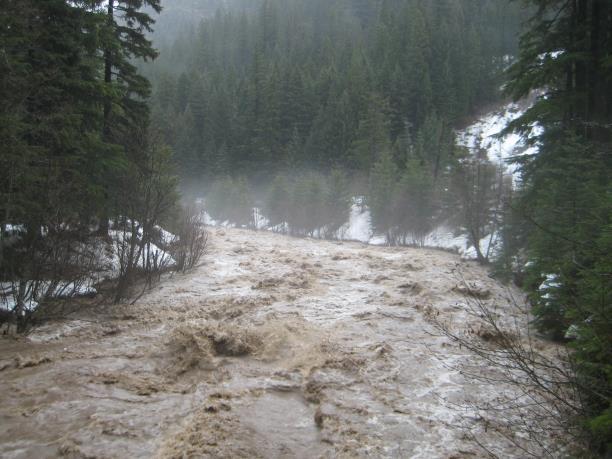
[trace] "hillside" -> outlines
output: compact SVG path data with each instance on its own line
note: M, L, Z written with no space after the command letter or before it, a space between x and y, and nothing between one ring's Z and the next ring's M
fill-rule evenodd
M165 0L162 2L163 12L156 20L154 39L157 46L161 45L168 44L175 40L178 35L198 26L200 22L215 15L216 12L220 10L234 9L240 11L249 11L257 6L259 1L235 0Z

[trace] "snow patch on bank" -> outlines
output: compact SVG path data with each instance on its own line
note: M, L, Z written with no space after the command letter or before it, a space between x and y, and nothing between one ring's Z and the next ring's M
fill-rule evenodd
M97 290L93 284L93 279L88 279L83 282L60 281L56 283L48 281L25 281L24 294L22 305L25 311L33 311L39 306L39 302L45 299L56 299L80 296L91 296L97 294ZM16 308L19 295L19 283L5 282L0 282L0 309L11 311Z
M517 165L511 161L521 156L537 154L538 144L530 145L530 140L539 136L542 132L541 127L535 125L528 139L516 133L511 133L504 136L499 136L507 126L525 113L525 109L516 103L509 103L499 110L491 112L463 130L457 132L457 144L470 150L473 155L480 149L486 150L488 159L503 166L506 173L512 175L515 184L521 180Z
M352 200L351 208L348 222L340 228L338 235L340 239L357 241L369 243L372 237L371 215L369 210L365 205L365 197L354 197Z
M110 241L100 238L92 238L86 243L77 244L78 253L87 254L88 260L83 272L69 279L52 280L48 279L4 280L0 283L0 311L14 311L20 302L24 313L35 311L44 300L91 296L97 295L99 286L102 282L117 279L121 272L121 252L129 249L132 232L113 229L109 231ZM170 269L178 265L176 261L166 249L178 240L177 236L161 227L156 226L155 242L147 243L135 265L142 270L151 267L162 269ZM25 230L24 225L5 225L5 234L19 234ZM142 234L142 227L136 222L137 229L140 241Z

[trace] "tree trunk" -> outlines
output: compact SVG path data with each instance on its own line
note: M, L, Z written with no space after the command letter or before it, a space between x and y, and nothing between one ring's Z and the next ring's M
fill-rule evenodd
M106 87L110 86L112 79L112 65L113 67L112 51L109 43L104 50L104 80ZM107 96L104 103L103 137L105 141L108 141L110 136L110 120L112 112L112 100ZM107 25L112 33L114 33L114 0L108 0L107 11Z
M104 142L111 143L111 129L112 103L111 97L107 95L104 101L103 126L102 137ZM105 86L110 87L112 80L112 69L113 63L111 46L107 43L104 53L104 80ZM108 211L103 211L99 221L98 234L104 237L108 237L109 231L109 218ZM109 28L109 33L114 33L114 0L108 0L107 11L107 24Z
M18 292L16 298L16 304L15 308L13 312L14 313L17 325L17 331L20 332L24 330L26 325L25 310L25 298L27 290L27 281L21 279L18 283Z

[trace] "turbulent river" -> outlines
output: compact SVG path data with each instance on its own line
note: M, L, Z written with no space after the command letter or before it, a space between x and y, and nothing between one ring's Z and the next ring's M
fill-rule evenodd
M499 311L510 310L509 296L522 297L489 278L484 267L439 250L376 247L357 243L288 238L270 233L231 229L212 229L206 262L192 273L168 277L132 305L104 308L37 328L26 338L3 338L0 342L0 456L4 458L112 458L263 457L267 458L366 457L464 458L489 456L479 443L501 457L524 457L523 453L466 404L488 403L514 388L488 384L464 375L460 368L466 364L481 373L497 371L478 363L471 354L440 333L435 323L441 319L460 334L477 330L479 319L469 312L461 283L476 283L483 297Z

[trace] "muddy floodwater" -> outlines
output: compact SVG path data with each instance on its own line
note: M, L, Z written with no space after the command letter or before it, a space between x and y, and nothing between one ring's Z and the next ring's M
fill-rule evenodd
M0 342L0 457L5 458L196 458L200 457L251 458L383 457L446 458L488 457L473 437L503 457L524 457L524 452L501 440L491 427L463 406L468 399L491 400L507 388L477 382L459 372L460 365L474 358L437 331L433 318L442 318L457 332L477 327L475 319L467 311L460 278L478 285L483 297L502 311L509 301L507 289L488 277L486 269L446 252L423 249L374 247L356 243L291 238L264 232L213 228L205 264L193 272L169 277L132 305L105 308L39 327L26 338L3 338ZM476 366L475 371L494 371Z

